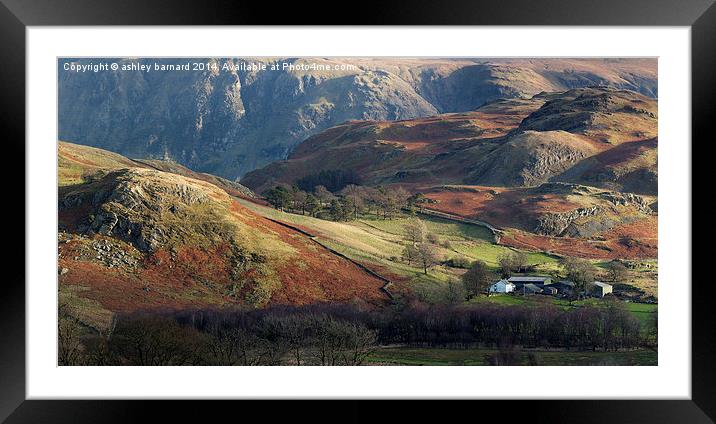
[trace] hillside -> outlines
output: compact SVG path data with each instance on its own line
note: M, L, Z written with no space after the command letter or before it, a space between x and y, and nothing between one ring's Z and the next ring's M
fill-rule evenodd
M570 168L555 179L559 181L572 181L583 184L599 186L615 190L631 192L649 195L657 195L658 187L658 165L657 156L658 138L626 143L585 159Z
M329 129L308 139L296 147L288 158L247 174L240 182L260 193L267 188L280 183L291 184L302 178L321 171L336 170L350 170L361 176L365 185L399 184L417 191L436 185L459 184L517 187L538 185L550 181L583 183L608 188L625 188L636 193L653 194L656 174L656 140L644 144L657 135L656 102L636 93L602 88L588 88L556 93L541 93L529 99L499 100L482 106L474 111L401 121L352 121ZM641 179L646 174L654 178Z
M620 193L582 185L558 183L547 183L537 187L517 188L475 186L445 186L429 188L424 195L433 201L427 204L427 208L457 216L482 220L502 229L500 244L519 248L551 252L562 255L609 259L657 258L658 248L658 215L652 207L655 198L627 193Z
M475 181L485 185L506 186L534 186L546 182L570 168L583 159L592 155L599 150L588 139L565 131L535 131L529 130L508 138L506 142L477 161L468 177L468 181Z
M301 304L325 301L358 301L370 306L384 304L388 299L380 289L384 282L367 273L352 262L334 254L304 235L260 216L244 207L223 189L205 181L138 166L132 167L129 160L91 148L62 144L59 153L60 175L78 175L78 164L86 164L83 183L61 185L59 189L59 266L61 299L74 305L85 323L100 328L112 312L124 312L149 309L218 308L230 306L261 306L277 304ZM71 164L72 173L66 171L65 164ZM98 165L98 158L106 159Z
M657 59L548 59L332 58L266 58L216 59L198 58L194 59L117 59L120 66L138 63L143 65L197 62L213 64L204 70L193 72L112 71L80 73L62 70L65 63L86 63L91 59L64 59L59 61L59 138L76 143L95 146L136 158L170 159L196 170L219 175L231 180L277 160L285 159L296 145L307 138L350 120L393 121L420 118L439 114L468 112L496 99L525 99L542 92L557 92L595 85L634 91L651 98L657 98ZM279 70L258 70L245 67L252 64L279 65Z
M94 179L112 169L127 168L137 168L158 170L208 182L222 189L233 196L248 198L255 198L256 196L250 189L235 182L209 174L195 172L175 162L169 160L131 159L105 150L58 141L58 182L60 186L84 183Z

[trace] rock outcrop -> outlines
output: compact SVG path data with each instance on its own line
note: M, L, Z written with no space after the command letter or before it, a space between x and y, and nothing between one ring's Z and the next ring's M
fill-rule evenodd
M139 169L127 169L111 172L102 178L76 190L71 190L60 199L60 211L69 208L84 208L90 211L86 219L80 222L77 228L78 233L88 235L97 234L116 237L132 244L142 252L152 252L172 241L179 243L193 238L195 242L197 237L213 239L222 233L212 234L211 229L218 230L223 226L218 212L231 200L226 193L209 184L158 171ZM201 222L199 218L210 219L214 222ZM218 211L209 210L218 207Z
M566 231L577 219L585 217L595 216L601 213L603 211L597 206L594 206L586 208L579 208L570 212L560 213L551 213L545 214L537 218L537 222L533 231L537 234L552 236L564 236Z

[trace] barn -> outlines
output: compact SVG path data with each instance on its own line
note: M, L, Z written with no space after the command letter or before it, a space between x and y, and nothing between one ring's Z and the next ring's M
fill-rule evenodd
M513 276L508 279L508 281L516 285L516 286L520 286L526 284L535 284L548 285L552 283L551 277L545 276Z
M600 297L604 297L604 296L613 292L613 286L609 284L597 281L592 283L592 292L595 296Z

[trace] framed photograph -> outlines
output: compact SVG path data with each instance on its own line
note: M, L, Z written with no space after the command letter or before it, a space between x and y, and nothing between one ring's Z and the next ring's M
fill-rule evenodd
M0 76L8 162L7 209L13 211L14 254L3 294L0 419L9 422L122 422L146 419L151 410L188 422L237 408L233 402L210 406L137 400L331 400L327 421L367 421L379 413L367 400L469 399L455 408L381 407L385 419L441 419L514 402L504 417L552 422L713 422L716 412L713 376L714 320L707 285L692 278L692 208L694 139L708 141L714 92L711 81L716 14L713 2L508 2L499 6L456 2L446 5L381 3L363 23L356 13L331 22L348 26L291 26L297 22L314 24L314 15L298 5L276 12L276 6L188 2L3 2ZM271 409L272 418L292 418L303 405Z

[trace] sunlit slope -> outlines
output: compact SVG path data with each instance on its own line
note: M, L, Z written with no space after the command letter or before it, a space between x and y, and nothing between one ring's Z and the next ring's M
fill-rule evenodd
M356 301L374 305L384 304L388 300L380 289L383 283L348 260L334 254L301 233L277 224L250 211L224 190L208 182L143 167L107 169L108 162L103 163L101 173L90 174L96 162L79 158L75 151L75 163L93 162L81 172L87 182L59 187L59 266L61 295L77 305L84 305L90 321L99 319L100 311L130 311L147 309L252 306ZM112 155L115 164L131 165Z

